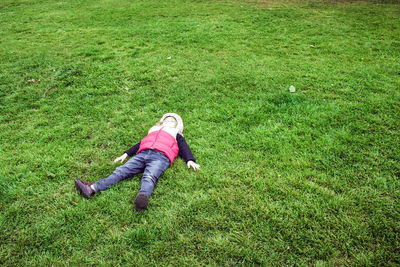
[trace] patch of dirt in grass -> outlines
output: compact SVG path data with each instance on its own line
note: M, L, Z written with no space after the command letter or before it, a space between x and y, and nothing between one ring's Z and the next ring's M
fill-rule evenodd
M240 2L251 4L256 6L268 8L272 8L280 5L299 4L314 4L312 3L319 4L320 4L327 3L325 4L343 3L343 4L348 3L350 4L355 3L364 3L385 4L399 4L399 0L311 0L307 1L295 0L243 0Z
M317 3L366 3L383 4L397 4L399 3L398 0L323 0L319 1L314 1Z

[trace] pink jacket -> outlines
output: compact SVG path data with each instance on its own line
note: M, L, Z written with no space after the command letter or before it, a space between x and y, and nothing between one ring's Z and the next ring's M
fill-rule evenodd
M174 160L177 156L179 152L178 144L175 138L168 133L160 129L160 130L152 132L145 137L145 138L141 140L139 149L137 152L137 154L144 150L153 149L161 152L167 156L172 164Z

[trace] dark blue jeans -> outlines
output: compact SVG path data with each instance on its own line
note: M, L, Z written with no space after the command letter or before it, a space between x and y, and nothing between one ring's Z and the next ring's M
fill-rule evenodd
M119 167L109 176L93 184L96 192L105 190L115 184L133 176L134 174L143 173L141 181L141 187L140 192L144 192L149 197L150 197L159 178L170 165L170 161L167 156L160 152L156 150L145 150L130 159L123 165Z

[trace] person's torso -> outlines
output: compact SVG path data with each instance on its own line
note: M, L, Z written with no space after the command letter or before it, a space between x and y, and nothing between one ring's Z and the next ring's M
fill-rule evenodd
M149 134L143 139L141 141L139 149L137 153L139 153L144 150L148 149L152 149L157 150L165 154L170 160L171 164L178 154L179 150L178 144L176 140L176 132L175 137L170 133L173 131L166 131L164 128L166 127L161 127L158 130L153 128L149 130Z

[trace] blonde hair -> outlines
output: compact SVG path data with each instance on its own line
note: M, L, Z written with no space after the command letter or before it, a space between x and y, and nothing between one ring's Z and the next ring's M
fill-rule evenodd
M175 124L174 128L177 128L178 124L178 122L175 118L171 116L166 116L168 117L165 117L163 121L161 121L155 122L157 123L153 126L162 126L164 120L169 117L173 118L175 120Z

